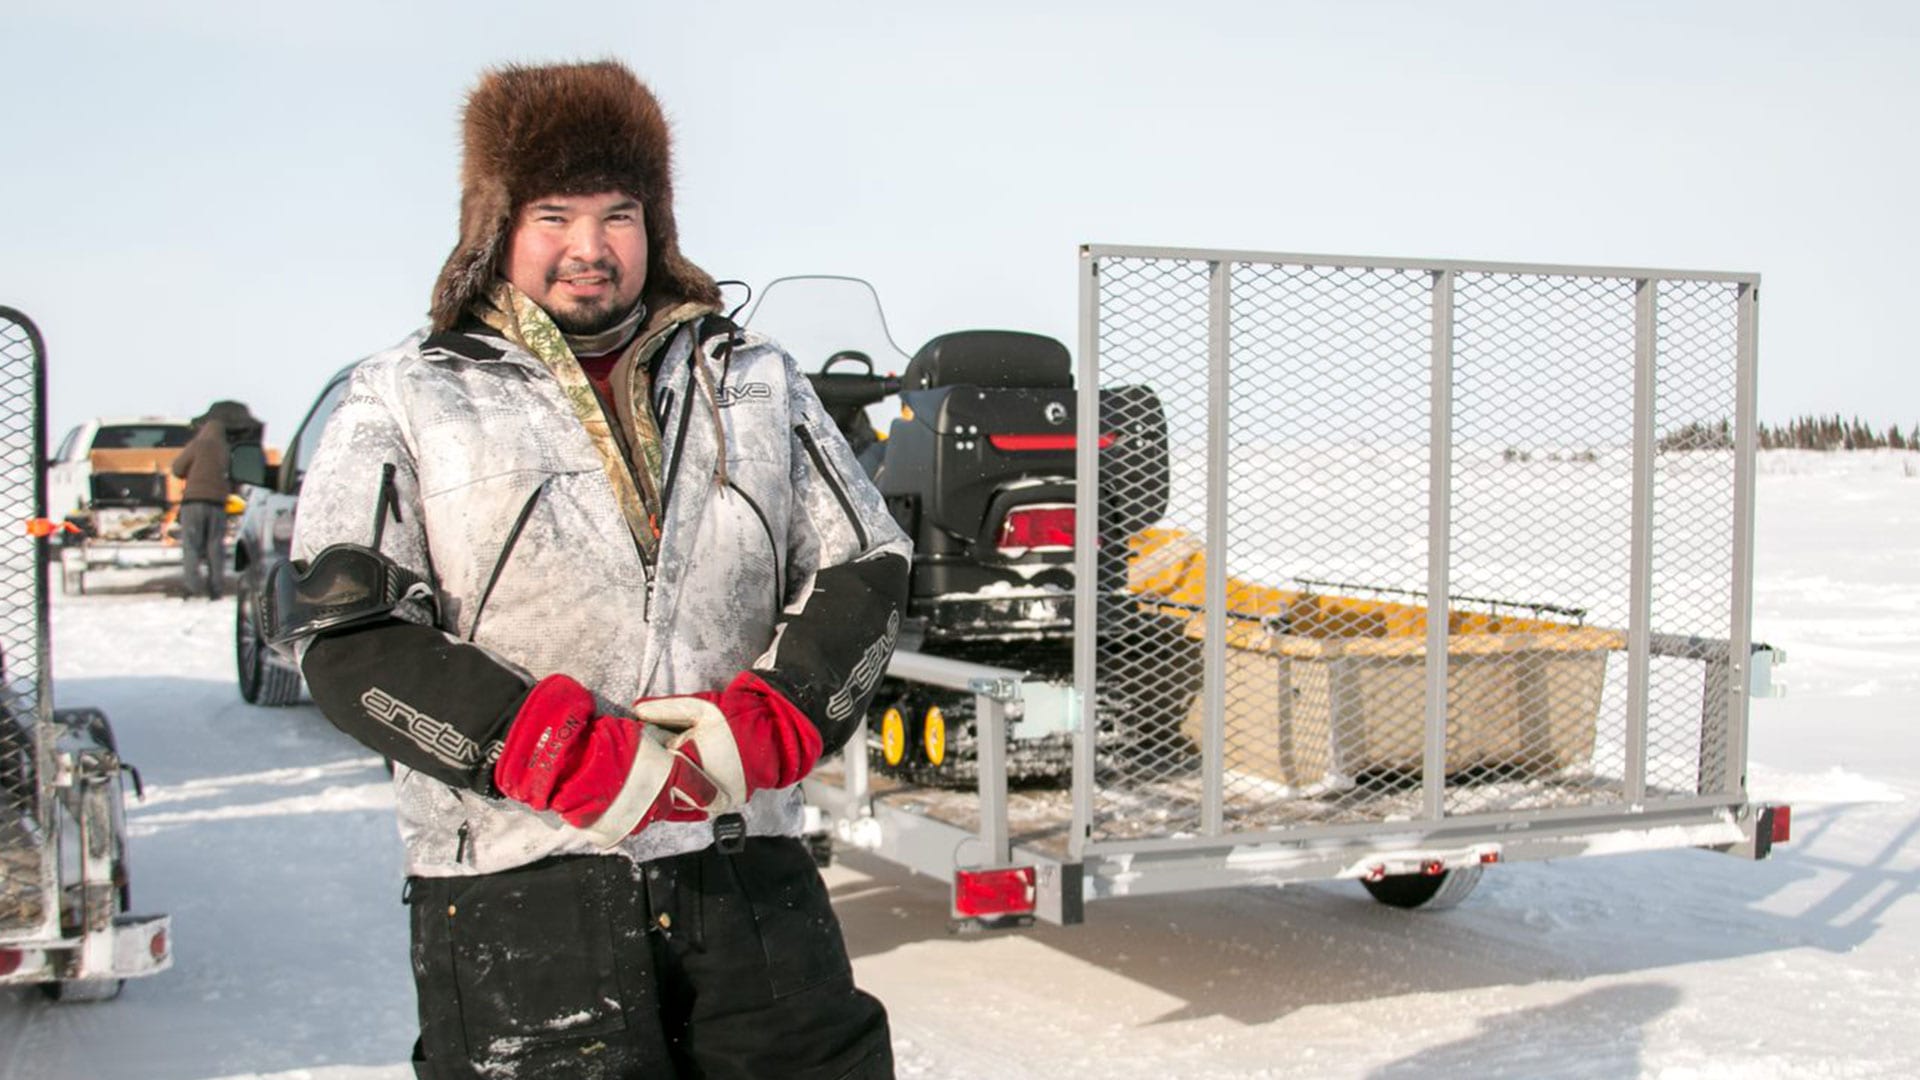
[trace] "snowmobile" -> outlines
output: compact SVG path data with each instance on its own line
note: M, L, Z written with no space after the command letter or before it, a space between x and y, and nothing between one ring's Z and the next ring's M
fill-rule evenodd
M1068 349L1050 336L1008 330L978 329L938 334L909 356L893 342L873 286L858 278L811 276L779 278L763 293L745 324L776 339L806 369L811 384L914 545L908 606L899 649L1023 671L1035 682L1071 683L1073 671L1076 392ZM1100 393L1102 474L1126 485L1124 497L1101 500L1112 508L1098 524L1100 596L1117 598L1125 594L1127 539L1164 516L1169 490L1166 418L1160 402L1146 386L1107 388ZM975 780L974 695L889 679L875 697L868 719L870 761L879 772L923 784L964 787ZM1178 702L1098 702L1099 744L1119 765L1129 745L1163 744L1178 733L1140 730L1142 718L1178 717L1200 681L1198 644L1185 645L1177 621L1168 618L1159 647L1186 658L1169 669L1163 692ZM1039 726L1037 717L1011 728L1007 773L1013 782L1060 783L1071 772L1072 732ZM1101 640L1101 651L1128 650L1133 642Z

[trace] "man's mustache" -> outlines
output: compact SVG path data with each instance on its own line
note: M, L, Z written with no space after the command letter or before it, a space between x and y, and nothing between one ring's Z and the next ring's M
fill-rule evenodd
M569 278L595 272L608 278L611 283L617 286L621 278L620 268L610 260L602 259L590 263L577 261L572 263L563 264L548 272L546 276L546 283L551 286L564 278Z

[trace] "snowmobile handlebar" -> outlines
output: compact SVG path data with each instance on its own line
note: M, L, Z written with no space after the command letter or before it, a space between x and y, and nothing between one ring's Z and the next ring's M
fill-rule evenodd
M841 350L828 358L819 372L806 376L830 416L845 429L849 418L868 406L900 392L901 384L898 376L875 374L870 356L855 350ZM865 369L860 371L834 370L837 366L843 367L857 365Z

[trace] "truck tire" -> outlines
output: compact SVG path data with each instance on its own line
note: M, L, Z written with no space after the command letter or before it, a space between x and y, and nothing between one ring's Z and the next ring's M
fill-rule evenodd
M301 679L297 671L280 666L268 654L268 647L261 636L255 615L254 590L249 584L242 584L236 594L235 637L235 656L239 687L242 699L251 704L272 707L290 706L299 700Z
M1376 881L1363 879L1362 884L1376 901L1394 907L1432 911L1444 910L1455 906L1467 897L1477 885L1482 875L1482 867L1476 865L1453 869L1437 875L1414 874L1390 875Z

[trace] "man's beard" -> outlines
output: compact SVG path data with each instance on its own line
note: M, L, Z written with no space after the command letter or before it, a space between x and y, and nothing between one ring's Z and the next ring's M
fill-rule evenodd
M572 307L563 309L556 303L546 304L548 316L564 334L585 337L603 333L614 328L633 311L638 298L624 298L620 295L621 271L611 262L600 260L590 264L576 263L549 271L547 281L550 290L558 284L560 278L588 272L596 272L607 276L611 287L608 296L599 299L576 301Z

